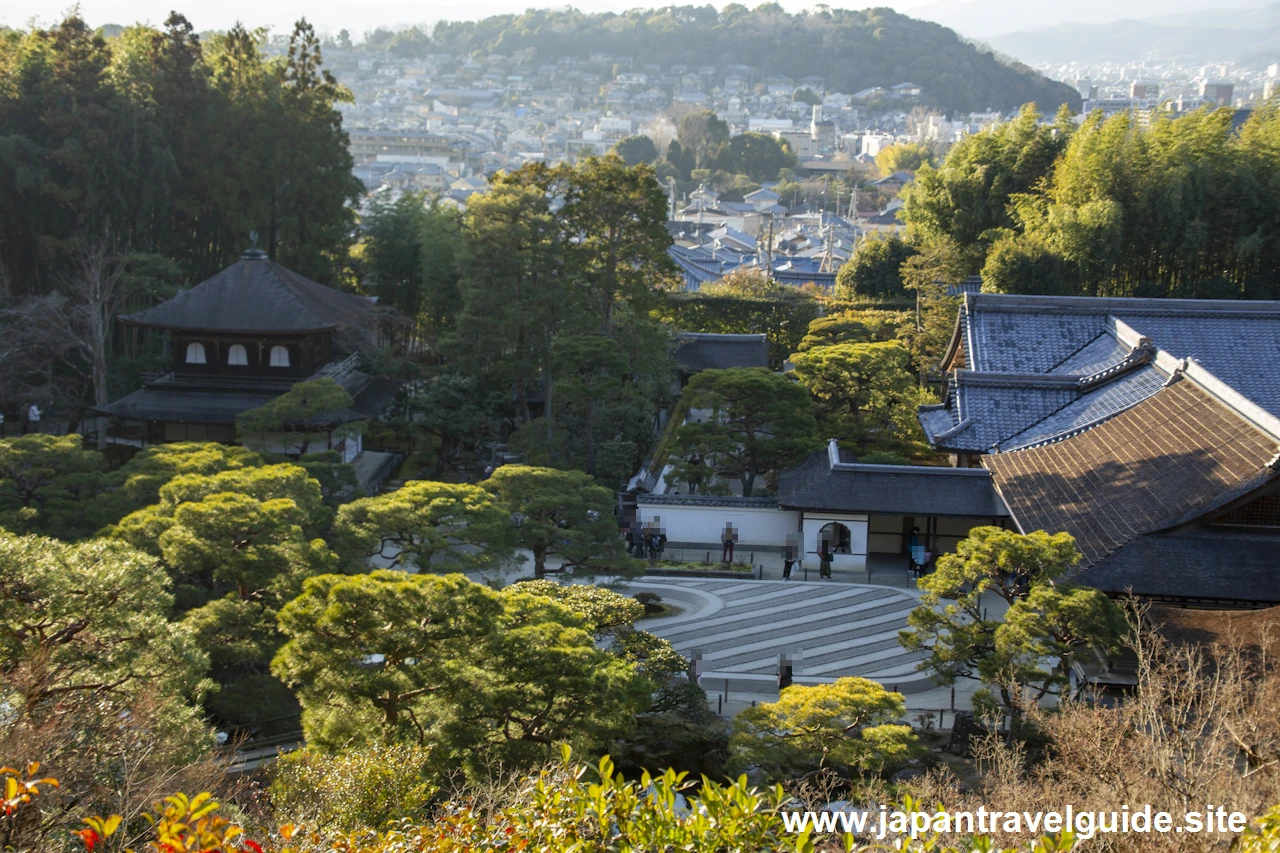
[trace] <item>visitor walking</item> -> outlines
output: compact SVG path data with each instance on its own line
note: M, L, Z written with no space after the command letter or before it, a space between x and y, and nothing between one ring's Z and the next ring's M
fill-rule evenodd
M832 554L830 548L830 543L824 540L820 545L819 555L820 565L820 578L827 580L831 580L832 574Z
M667 537L662 527L657 527L655 530L651 540L653 552L652 559L661 561L665 548Z
M633 550L627 552L637 557L643 557L645 545L644 540L644 529L640 522L637 520L632 522L631 531L631 538Z
M41 411L35 403L32 403L28 409L26 425L24 429L24 434L29 432L38 433L41 431L40 423L41 419Z

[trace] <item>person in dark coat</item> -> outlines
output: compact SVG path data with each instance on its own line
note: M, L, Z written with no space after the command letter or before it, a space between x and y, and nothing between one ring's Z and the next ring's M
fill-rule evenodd
M820 545L819 549L820 571L820 578L830 580L832 576L832 555L830 543L824 540Z
M798 559L799 548L794 536L789 535L783 550L783 558L784 562L782 580L790 581L792 571Z
M918 576L919 568L924 562L924 549L919 537L919 527L913 527L911 532L908 537L908 555L909 553L908 566L909 574L913 577Z

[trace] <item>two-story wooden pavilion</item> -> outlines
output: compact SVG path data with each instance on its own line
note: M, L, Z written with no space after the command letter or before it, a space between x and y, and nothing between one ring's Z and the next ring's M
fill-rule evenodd
M141 389L102 408L100 412L144 427L126 431L132 443L146 444L190 440L234 442L236 415L267 403L300 381L328 376L341 384L355 400L353 409L332 413L333 426L373 414L394 392L394 386L358 371L358 356L344 351L334 336L343 329L364 324L375 304L373 299L344 293L306 278L270 260L264 251L250 248L235 264L162 304L119 318L126 327L163 332L171 360L168 371L146 382ZM344 456L353 457L359 446L343 446Z

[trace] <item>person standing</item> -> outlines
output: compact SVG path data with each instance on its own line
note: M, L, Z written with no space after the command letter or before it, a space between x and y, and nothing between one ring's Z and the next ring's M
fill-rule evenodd
M827 580L831 580L832 574L832 555L830 543L823 539L820 545L819 555L820 563L820 578Z
M792 570L798 558L798 547L793 538L790 534L783 550L783 556L784 562L782 579L788 582L791 578Z
M913 577L917 577L921 567L925 561L924 558L925 549L919 538L919 527L917 526L912 528L908 538L908 547L909 559L908 566L909 574Z
M733 562L735 542L737 537L736 531L732 523L727 523L722 532L722 562L728 564Z
M27 424L27 428L24 432L32 432L37 433L41 431L40 423L41 419L41 411L35 403L32 403L28 409Z

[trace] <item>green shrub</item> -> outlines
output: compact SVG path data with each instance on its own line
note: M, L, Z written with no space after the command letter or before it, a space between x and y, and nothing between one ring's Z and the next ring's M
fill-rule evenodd
M381 829L401 820L424 821L438 789L429 781L432 769L430 749L410 745L395 745L350 751L334 756L307 749L283 756L274 765L270 792L275 812L280 819L304 824L314 829L355 831L365 829Z

